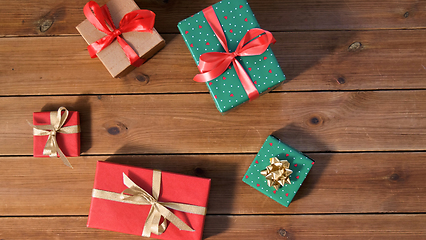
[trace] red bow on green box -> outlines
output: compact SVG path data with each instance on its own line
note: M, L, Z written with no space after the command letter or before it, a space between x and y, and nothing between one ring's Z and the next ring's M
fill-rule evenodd
M259 28L250 29L244 36L239 43L237 49L233 52L229 52L225 35L215 12L214 11L212 5L202 11L206 19L225 51L226 52L209 52L201 55L198 67L201 73L194 76L194 81L199 82L206 82L214 79L220 76L228 67L232 62L243 87L247 94L250 100L253 100L259 96L259 93L246 71L236 58L237 57L260 55L265 52L269 45L275 43L276 41L270 32Z

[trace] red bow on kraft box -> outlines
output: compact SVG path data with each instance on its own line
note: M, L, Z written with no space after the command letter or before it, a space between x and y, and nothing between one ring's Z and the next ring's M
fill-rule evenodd
M95 2L91 1L86 4L84 8L84 13L87 19L76 27L77 29L89 45L88 48L89 53L92 58L99 57L113 77L123 76L146 61L151 56L165 45L164 41L154 29L155 15L152 11L146 10L140 10L133 0L113 0L101 7Z
M199 82L206 82L214 79L220 76L228 67L232 62L243 87L251 101L255 99L260 95L258 91L243 67L236 58L237 57L260 55L265 52L269 45L277 42L270 32L262 29L256 28L250 29L244 36L239 43L237 49L233 52L229 52L226 38L220 23L211 5L202 11L206 19L225 51L226 52L209 52L201 55L198 67L201 73L194 76L194 81Z

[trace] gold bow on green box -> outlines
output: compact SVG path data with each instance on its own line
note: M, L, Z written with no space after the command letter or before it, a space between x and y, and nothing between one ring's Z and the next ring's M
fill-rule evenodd
M290 176L293 171L290 168L289 170L290 164L287 160L280 160L276 157L272 157L274 158L270 158L270 165L266 167L266 169L260 172L266 179L269 187L274 187L276 191L277 190L279 189L280 185L284 187L285 183L291 184L290 177Z

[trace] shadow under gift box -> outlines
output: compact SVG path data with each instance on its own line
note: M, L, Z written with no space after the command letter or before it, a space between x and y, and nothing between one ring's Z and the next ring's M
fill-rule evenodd
M149 32L126 32L122 33L122 36L132 49L137 53L140 58L147 59L151 58L153 55L165 46L165 41L154 28L151 33ZM135 66L131 65L119 43L115 40L107 47L98 53L97 54L98 58L104 65L113 77L120 77L124 76L135 69ZM106 4L111 14L111 17L116 27L118 27L120 22L124 15L132 11L139 10L138 5L132 0L111 0ZM76 27L81 35L89 45L107 35L97 29L86 19Z
M141 236L151 205L138 205L108 200L92 197L87 227L114 231L137 235ZM207 203L210 187L210 179L190 176L166 172L161 172L161 187L158 202L170 202L188 204L203 207L207 207ZM94 184L94 189L102 190L116 193L120 193L127 188L123 183L123 173L127 175L132 181L147 192L152 195L153 170L99 161L97 166ZM180 230L170 222L164 234L159 235L151 234L152 238L164 239L191 240L198 240L202 238L205 219L205 215L200 215L169 209L173 213L180 219L195 231L188 231Z
M230 52L234 52L244 35L251 29L260 27L249 5L246 0L225 0L212 5L212 7L220 23L227 40L227 44ZM197 65L202 54L209 52L225 52L225 51L208 22L203 12L203 10L178 23L178 28L183 38ZM270 46L261 55L236 57L237 61L239 61L250 78L260 95L264 94L272 90L286 79ZM223 113L236 107L250 100L247 93L246 93L232 63L229 68L218 77L205 83L209 90L218 110Z

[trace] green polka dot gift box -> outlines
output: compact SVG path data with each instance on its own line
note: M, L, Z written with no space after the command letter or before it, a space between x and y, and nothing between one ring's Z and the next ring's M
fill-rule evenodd
M245 174L242 180L249 185L272 199L285 206L288 207L297 192L313 166L314 161L300 152L282 142L273 136L269 136L261 148L254 160ZM277 168L277 166L281 166L283 168Z
M219 111L223 113L262 94L270 91L284 81L285 77L269 45L275 41L271 33L261 29L248 3L244 0L223 0L197 13L178 23L179 30L201 73L193 79L198 82L205 82ZM205 66L204 58L208 62Z

